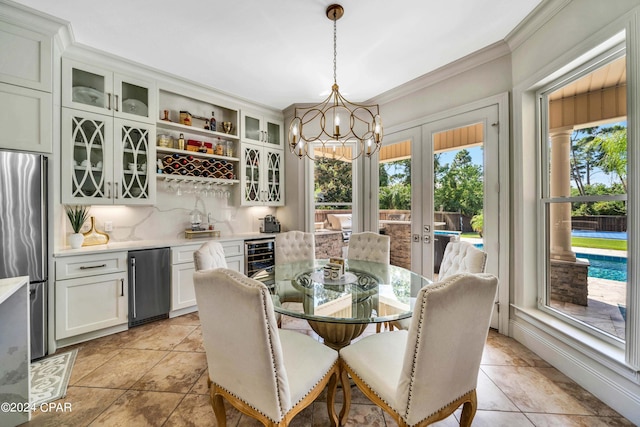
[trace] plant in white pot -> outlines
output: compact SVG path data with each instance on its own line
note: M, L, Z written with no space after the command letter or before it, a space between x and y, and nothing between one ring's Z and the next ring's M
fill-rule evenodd
M83 245L84 237L80 231L88 218L89 211L87 207L83 206L73 206L75 207L66 206L65 208L67 216L71 224L74 233L69 236L69 243L72 248L79 248Z

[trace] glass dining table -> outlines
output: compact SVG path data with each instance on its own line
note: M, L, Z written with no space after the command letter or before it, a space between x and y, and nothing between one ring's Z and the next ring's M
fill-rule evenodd
M252 277L266 284L272 293L275 311L281 314L306 320L314 331L324 339L324 343L333 349L340 349L362 334L369 324L387 322L411 317L417 293L424 286L431 283L429 279L404 268L386 264L365 261L345 260L345 274L341 277L333 280L324 276L324 267L329 260L310 261L277 265L266 270L259 271Z

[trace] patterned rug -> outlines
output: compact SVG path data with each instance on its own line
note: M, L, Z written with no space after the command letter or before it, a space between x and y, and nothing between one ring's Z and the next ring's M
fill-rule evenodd
M32 363L30 374L30 400L32 404L37 405L59 399L65 396L69 380L77 352L77 348L72 351L51 356Z

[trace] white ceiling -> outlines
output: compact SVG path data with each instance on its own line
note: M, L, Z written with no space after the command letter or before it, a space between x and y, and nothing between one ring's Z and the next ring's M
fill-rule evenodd
M15 0L17 2L70 22L76 42L263 104L280 109L299 102L318 102L328 95L333 81L333 24L324 13L333 0L107 0ZM542 0L449 0L443 1L407 0L393 2L386 0L342 0L345 16L337 22L337 79L341 93L351 101L364 101L505 38Z

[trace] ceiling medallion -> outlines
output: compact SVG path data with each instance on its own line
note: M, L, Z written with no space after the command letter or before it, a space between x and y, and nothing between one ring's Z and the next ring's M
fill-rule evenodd
M337 49L336 22L345 14L342 6L334 4L327 8L326 15L334 24L334 61L333 65L334 77L331 93L325 100L318 104L307 108L295 108L295 115L289 127L288 140L290 151L300 158L309 157L312 161L319 157L329 157L351 161L363 155L370 158L381 146L383 134L383 128L378 105L363 105L350 102L340 94L336 77Z

